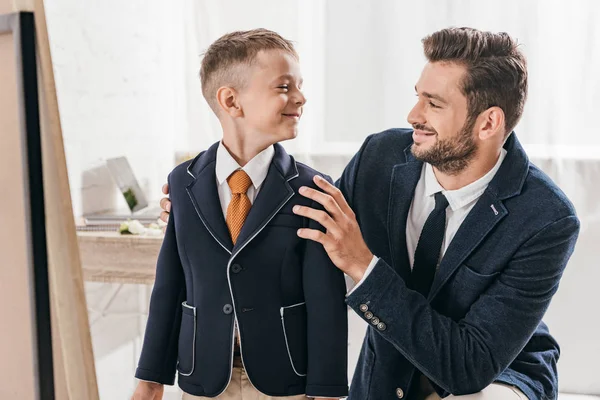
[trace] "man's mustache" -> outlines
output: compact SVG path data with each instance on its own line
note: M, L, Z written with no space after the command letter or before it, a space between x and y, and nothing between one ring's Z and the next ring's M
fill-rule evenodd
M437 134L437 133L434 129L421 124L413 124L413 129L418 130L425 131L430 133Z

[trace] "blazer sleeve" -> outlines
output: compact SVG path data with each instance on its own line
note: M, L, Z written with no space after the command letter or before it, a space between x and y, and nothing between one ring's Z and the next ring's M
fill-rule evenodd
M149 312L141 355L135 375L138 379L164 384L173 385L175 380L176 366L178 354L178 341L182 311L181 306L185 293L185 279L178 251L175 225L177 209L175 202L172 202L172 208L165 234L158 258L156 270L156 276L150 302ZM173 189L169 178L169 185L173 193Z
M388 341L435 384L447 392L456 395L478 392L490 384L511 363L526 344L540 322L557 288L564 269L573 251L579 229L579 221L573 214L551 222L524 243L486 291L474 303L464 318L458 322L436 312L422 295L408 288L402 278L381 258L365 281L347 299L347 303L360 315L359 308L361 304L368 304L369 310L388 326L384 330L372 329Z
M324 397L339 398L348 396L347 365L348 319L348 309L345 303L346 286L343 273L332 263L322 245L307 239L303 261L303 283L307 314L307 378L306 395L312 397ZM324 230L322 226L311 219L307 228ZM324 209L314 201L311 207L317 209ZM328 181L332 182L331 177L325 176Z

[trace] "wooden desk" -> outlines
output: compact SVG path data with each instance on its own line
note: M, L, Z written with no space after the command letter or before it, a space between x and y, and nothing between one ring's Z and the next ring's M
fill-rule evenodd
M163 236L122 235L117 232L77 232L84 280L89 281L115 283L122 283L153 284L154 280L157 257L163 240Z

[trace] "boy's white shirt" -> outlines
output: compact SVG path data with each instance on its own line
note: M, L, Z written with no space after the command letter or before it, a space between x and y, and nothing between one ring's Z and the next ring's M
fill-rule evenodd
M253 204L267 175L275 151L273 146L268 147L250 160L245 166L241 167L225 147L221 141L217 150L215 172L219 198L224 217L226 218L227 208L231 200L231 190L227 182L227 178L234 172L239 169L244 170L252 180L252 184L247 191L247 195L251 203Z

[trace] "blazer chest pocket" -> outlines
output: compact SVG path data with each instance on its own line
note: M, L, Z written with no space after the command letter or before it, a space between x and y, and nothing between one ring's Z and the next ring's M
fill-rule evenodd
M282 307L280 309L282 327L287 351L291 366L295 374L299 376L306 376L307 366L307 325L306 304L304 302L293 305Z
M465 313L469 310L471 306L481 295L495 280L499 274L499 272L495 272L491 274L483 274L478 272L474 269L465 264L461 264L451 281L451 292L449 295L451 300L463 308Z
M178 346L178 360L177 369L180 375L189 376L193 373L195 365L195 360L196 328L196 308L187 304L187 302L182 302L182 315Z

